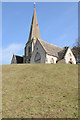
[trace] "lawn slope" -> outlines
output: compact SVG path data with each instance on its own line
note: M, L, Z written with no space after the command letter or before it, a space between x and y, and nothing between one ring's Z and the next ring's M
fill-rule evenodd
M78 117L78 66L76 65L55 64L47 65L43 64L31 65L33 64L26 65L28 64L24 64L22 65L3 65L2 70L3 75L2 76L2 113L3 117L8 118L20 118L22 117L27 118L31 117L36 118L60 118L72 118Z

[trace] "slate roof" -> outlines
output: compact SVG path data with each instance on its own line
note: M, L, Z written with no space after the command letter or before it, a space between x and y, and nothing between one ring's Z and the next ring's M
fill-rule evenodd
M23 63L23 57L21 56L15 55L17 62L18 63Z
M62 51L64 49L60 47L55 45L51 44L48 43L43 41L44 40L39 39L40 42L47 54L54 56L59 57L58 52Z
M62 50L59 52L58 53L59 59L58 60L64 59L64 57L69 47L64 47L63 50Z

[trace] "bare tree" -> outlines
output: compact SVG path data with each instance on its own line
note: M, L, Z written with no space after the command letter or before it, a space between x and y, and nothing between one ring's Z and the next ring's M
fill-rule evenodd
M72 49L72 51L77 61L79 61L80 59L80 36L77 41L76 39L76 41Z

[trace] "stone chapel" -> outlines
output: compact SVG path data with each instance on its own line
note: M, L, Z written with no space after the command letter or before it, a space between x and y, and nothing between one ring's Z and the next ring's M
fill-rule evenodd
M13 54L11 62L11 64L25 64L29 63L34 64L38 63L49 64L63 63L68 64L76 64L76 60L70 48L71 47L66 47L62 48L58 46L51 44L49 44L49 43L42 40L40 36L40 33L37 19L35 5L34 6L34 10L32 19L30 31L29 36L29 38L26 44L25 43L24 51L24 55L22 56L17 55Z

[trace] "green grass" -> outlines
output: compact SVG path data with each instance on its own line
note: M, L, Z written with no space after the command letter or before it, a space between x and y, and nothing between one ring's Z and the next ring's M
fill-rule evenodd
M2 76L2 113L3 117L7 118L22 118L20 117L29 118L70 118L74 118L78 117L78 65L74 65L58 64L44 65L46 64L38 64L34 65L30 64L26 64L21 65L3 65L2 70L3 75Z
M2 116L2 66L0 64L0 120L1 120Z

